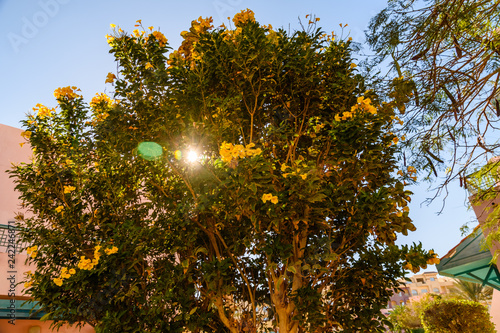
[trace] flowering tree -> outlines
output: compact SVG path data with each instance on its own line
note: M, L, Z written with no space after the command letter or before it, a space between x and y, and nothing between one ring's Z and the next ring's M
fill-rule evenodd
M249 9L234 16L234 28L212 27L211 19L197 19L183 35L183 44L167 56L168 40L152 27L128 35L116 26L108 41L120 67L118 77L109 73L106 82L115 85L114 99L98 93L87 106L74 86L56 90L57 110L39 105L25 123L25 134L34 150L33 162L12 169L25 205L34 214L20 218L25 227L21 237L35 246L31 261L38 267L27 283L28 292L40 302L51 320L90 323L100 332L224 332L261 331L304 332L382 330L384 318L381 313L404 271L403 264L414 269L436 259L434 254L423 251L420 246L400 247L393 245L398 233L404 234L415 229L408 215L409 192L404 189L403 176L413 176L414 168L398 172L394 156L397 139L391 132L395 114L393 102L382 102L365 84L352 62L348 41L336 41L315 27L315 18L305 31L287 32L258 24Z

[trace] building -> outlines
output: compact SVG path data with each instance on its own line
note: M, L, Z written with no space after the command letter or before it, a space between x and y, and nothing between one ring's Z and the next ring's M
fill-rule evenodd
M495 251L500 251L500 244L493 242L492 246L488 249L484 247L484 240L490 231L484 226L494 207L500 205L500 196L498 195L492 199L484 200L477 200L476 195L479 190L494 190L497 194L499 189L498 171L500 159L498 156L489 161L483 170L481 170L482 176L477 178L471 176L467 182L470 194L469 200L480 225L475 229L473 233L466 237L443 257L437 267L440 274L463 280L490 286L494 288L493 297L491 302L490 313L493 322L498 329L500 326L500 273L498 268L500 263L500 255L494 263L493 260Z
M454 280L450 278L438 276L438 272L425 272L422 274L416 274L409 278L412 281L405 281L405 286L409 289L410 297L414 300L418 299L422 296L428 293L441 294L447 294L451 292L453 288L454 284Z
M383 313L387 313L397 306L402 305L406 305L413 301L413 302L418 300L426 294L430 293L437 294L447 294L452 291L454 283L453 279L446 277L439 276L437 272L425 272L422 274L417 274L407 278L411 281L401 280L401 290L396 290L388 303L387 309Z
M0 333L40 333L53 332L50 328L51 321L40 322L43 313L33 313L33 307L38 308L34 302L26 303L31 298L23 293L23 285L18 283L24 279L25 272L35 269L25 264L27 253L15 250L14 246L16 238L16 224L15 217L20 210L18 198L13 181L5 171L11 168L13 163L29 162L32 154L29 145L20 146L24 140L21 136L22 130L12 127L0 124L0 246ZM81 330L68 326L63 326L58 332L63 333L72 333L76 332L89 333L95 332L92 327L86 326Z

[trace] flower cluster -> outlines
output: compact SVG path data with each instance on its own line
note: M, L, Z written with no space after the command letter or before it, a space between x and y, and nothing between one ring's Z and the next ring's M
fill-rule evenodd
M30 288L33 284L33 279L32 281L33 275L31 271L26 271L25 273L27 281L24 284L24 288Z
M50 109L43 105L39 103L33 108L33 111L37 113L37 116L41 119L45 118L43 117L48 117L52 116L52 112L55 112L55 108Z
M335 115L335 121L339 122L339 121L348 119L353 118L355 114L361 111L365 111L371 114L375 115L377 112L376 108L371 104L371 100L372 99L361 96L357 98L357 103L353 106L352 106L350 111L347 111L343 112L342 116L338 115Z
M80 261L78 264L78 268L85 270L90 270L94 268L99 262L100 258L102 254L101 255L100 249L103 247L100 245L96 245L94 248L93 259L88 259L84 256L80 256ZM118 248L114 246L110 248L107 248L103 251L108 255L110 255L118 252Z
M168 41L168 40L164 35L164 34L158 31L154 31L151 33L159 43L160 47L162 47L166 45Z
M118 248L115 246L111 247L113 248L107 248L104 250L107 255L110 255L118 252Z
M81 269L86 270L90 270L99 263L99 260L101 256L101 253L99 252L102 247L103 246L97 245L94 248L93 259L88 259L84 256L80 256L80 261L78 264L78 268Z
M73 186L64 186L64 190L63 190L65 194L73 192L76 188Z
M27 140L29 140L31 136L32 132L30 131L23 131L21 134L21 136Z
M59 207L55 208L55 210L58 214L59 213L65 208L62 206L57 206Z
M69 278L76 273L76 270L72 268L68 270L68 268L64 267L61 270L59 277L55 278L53 278L53 282L58 286L60 286L63 284L63 280Z
M268 200L269 201L274 204L277 204L278 202L278 197L276 196L274 196L270 193L266 193L268 194L263 194L263 195L261 199L265 204Z
M223 142L220 149L220 153L222 161L230 163L234 160L241 158L249 157L261 154L262 150L259 148L254 149L255 145L254 143L250 143L245 147L242 145L234 145L230 143Z
M105 106L109 106L110 107L116 104L117 102L114 100L113 100L108 96L104 93L96 93L96 95L94 96L89 104L92 108L96 108L99 106L104 105L102 104L103 102Z
M56 99L66 98L66 99L70 100L76 98L83 97L75 92L77 91L81 91L81 90L74 86L70 87L69 85L68 87L64 87L58 88L54 91L54 95Z
M431 265L435 264L439 264L440 262L440 260L437 255L432 249L431 251L430 249L429 254L433 255L433 257L427 260L427 264Z
M254 12L247 8L246 10L242 10L241 12L234 15L233 20L234 23L236 27L240 27L248 22L255 22Z
M116 78L116 76L112 73L108 73L106 77L105 83L113 83Z
M37 254L38 248L38 246L36 245L32 246L27 248L27 253L31 258L35 258Z

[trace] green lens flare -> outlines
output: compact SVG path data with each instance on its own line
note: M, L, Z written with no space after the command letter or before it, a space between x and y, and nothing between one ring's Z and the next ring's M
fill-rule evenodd
M162 155L162 150L163 152L162 146L154 142L140 142L137 149L138 151L138 155L148 161L159 159Z

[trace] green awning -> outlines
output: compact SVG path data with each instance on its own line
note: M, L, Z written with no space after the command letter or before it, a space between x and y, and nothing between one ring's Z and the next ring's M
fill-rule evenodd
M477 227L472 234L463 239L459 244L442 257L440 263L436 266L440 275L446 276L458 279L490 286L500 291L500 274L495 264L491 264L492 256L489 250L483 250L484 236L481 228Z
M20 319L39 319L46 313L42 311L38 311L40 307L36 302L30 301L20 300L0 299L0 319L13 319L11 318Z

